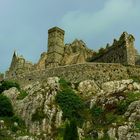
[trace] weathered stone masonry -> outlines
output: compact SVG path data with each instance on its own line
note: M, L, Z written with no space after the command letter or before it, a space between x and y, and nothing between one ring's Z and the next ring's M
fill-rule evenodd
M139 62L139 58L135 54L136 51L134 45L134 37L124 32L121 36L119 40L114 40L113 45L108 47L104 53L100 55L95 55L95 52L87 48L85 43L80 40L76 40L69 44L64 45L64 36L65 32L61 29L57 27L53 27L48 32L48 52L42 53L41 57L38 63L34 65L27 61L23 58L18 56L14 53L11 65L9 69L6 74L6 79L10 79L18 81L21 85L25 85L36 81L40 81L44 80L49 77L56 76L63 78L74 83L89 79L94 79L98 84L112 80L128 79L134 76L140 76L140 68L135 66L136 61ZM92 59L93 62L87 62Z
M120 41L114 40L114 41L113 45L107 48L106 47L106 52L98 56L93 57L93 60L92 61L96 62L113 63L120 63L124 65L135 65L135 54L136 56L135 52L134 41L135 40L133 36L128 34L125 31L121 36L119 40Z
M21 85L25 85L35 81L42 81L49 77L57 76L65 79L74 83L89 79L93 79L99 83L99 84L107 81L113 80L128 79L129 76L128 76L126 67L120 64L115 64L95 63L84 63L82 64L78 64L66 66L62 66L54 68L47 69L42 71L36 71L15 77L15 81L16 79Z
M64 52L64 34L65 34L64 30L61 29L57 27L53 27L55 28L51 28L48 32L48 58L46 60L46 67L56 67L60 65Z

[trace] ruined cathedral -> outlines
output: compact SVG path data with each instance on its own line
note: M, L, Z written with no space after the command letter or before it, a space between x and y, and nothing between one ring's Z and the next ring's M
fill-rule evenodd
M19 81L33 81L37 78L38 80L40 77L49 76L59 76L58 73L63 77L70 77L74 78L75 75L78 75L79 70L80 72L79 79L80 75L85 76L85 72L87 71L87 76L88 76L90 72L90 67L94 72L99 71L107 71L111 73L118 70L118 69L115 68L121 67L119 70L123 69L122 71L127 67L125 66L133 67L133 68L140 64L140 58L134 46L134 43L135 39L133 35L126 33L128 32L123 32L123 33L117 41L115 38L113 44L107 44L106 47L101 49L97 52L88 48L85 43L81 40L79 40L75 39L72 43L68 44L64 44L64 41L65 31L57 27L54 27L48 30L48 51L42 53L40 58L38 62L36 64L32 64L32 63L27 61L21 56L20 56L15 52L14 52L11 64L9 69L6 73L6 78L9 79L23 79ZM103 73L99 73L100 76ZM95 79L95 75L98 76L95 73L94 78ZM94 76L90 76L91 79ZM112 70L112 69L116 69L117 70ZM69 70L69 74L67 73ZM74 74L74 72L78 72L76 73ZM118 75L121 76L121 74Z

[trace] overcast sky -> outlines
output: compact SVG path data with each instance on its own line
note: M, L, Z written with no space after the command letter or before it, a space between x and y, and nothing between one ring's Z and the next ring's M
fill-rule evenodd
M48 29L54 26L58 26L62 28L66 31L65 39L65 43L71 43L75 38L81 39L86 43L89 48L96 50L102 46L104 46L108 43L111 44L114 38L118 39L121 33L125 31L134 35L136 39L135 44L136 48L140 51L140 0L0 0L0 71L3 72L8 69L11 62L12 55L14 50L17 50L18 53L22 55L28 60L33 62L37 62L40 56L43 51L47 51L47 33Z

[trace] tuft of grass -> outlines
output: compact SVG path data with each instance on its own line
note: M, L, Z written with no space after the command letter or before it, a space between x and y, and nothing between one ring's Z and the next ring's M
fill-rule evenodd
M116 109L117 107L117 112L116 113L120 115L124 114L126 111L129 105L133 102L140 99L140 93L139 92L137 93L129 92L128 94L127 92L125 99L118 102L117 106Z
M138 83L140 83L140 77L138 76L133 76L129 78L134 79L132 80Z
M41 122L44 117L45 119L45 113L44 115L43 109L39 108L37 108L35 113L33 114L32 115L32 120L33 122L38 121L40 122L40 120Z
M19 96L16 98L19 100L23 100L28 94L26 91L22 90L21 89Z
M135 123L135 127L139 130L140 133L140 121L136 121Z

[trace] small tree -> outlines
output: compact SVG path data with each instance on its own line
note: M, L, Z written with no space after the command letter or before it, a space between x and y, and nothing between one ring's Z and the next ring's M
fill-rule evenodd
M11 81L1 81L0 84L0 93L1 93L5 90L7 90L11 88L11 87L15 87L20 90L20 87L18 83Z
M75 120L71 120L70 123L66 123L66 126L63 139L66 140L79 140L78 134L76 121Z
M6 117L4 116L9 117L13 116L13 108L11 104L11 101L5 96L1 94L0 97L0 117Z
M78 140L79 138L78 139L77 125L81 126L82 123L84 119L83 114L85 107L84 103L81 98L77 95L75 93L69 85L71 85L64 80L60 80L60 84L61 90L56 96L56 102L60 107L63 112L63 116L65 120L66 118L68 121L65 128L64 137L63 135L64 140Z

